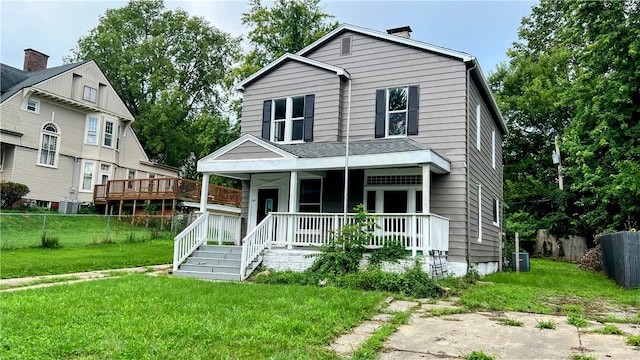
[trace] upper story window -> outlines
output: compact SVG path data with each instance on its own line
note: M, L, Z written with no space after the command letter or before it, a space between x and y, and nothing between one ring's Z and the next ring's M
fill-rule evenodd
M96 103L97 95L97 89L89 86L85 85L83 89L83 100L90 101L88 102Z
M57 166L58 151L59 145L59 138L60 134L57 126L53 123L48 123L43 126L41 133L41 139L38 163L40 165L55 167Z
M113 147L114 136L114 132L115 128L114 121L110 120L106 120L104 123L103 140L103 145L107 147Z
M313 141L313 120L315 95L305 95L264 101L263 106L262 138L270 141L287 143L309 141Z
M481 104L478 104L476 108L476 147L479 152L481 149Z
M376 90L376 103L375 134L375 138L390 137L398 137L418 134L419 86L405 86Z
M493 224L497 226L499 226L499 200L495 197L493 197L492 202L492 216Z
M494 129L492 132L492 166L494 170L496 167L496 133Z
M88 116L86 122L85 144L97 145L98 138L99 118L96 116Z
M39 102L35 100L29 99L28 101L27 99L26 110L29 111L39 113Z

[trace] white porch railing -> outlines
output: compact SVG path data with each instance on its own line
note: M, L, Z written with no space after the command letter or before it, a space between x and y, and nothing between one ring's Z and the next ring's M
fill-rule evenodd
M274 228L274 216L270 213L250 232L242 240L242 244L241 273L241 281L247 277L247 270L251 263L259 257L266 248L270 246L273 240Z
M192 223L188 226L179 234L174 239L173 271L177 271L180 264L200 246L208 241L216 241L220 244L232 242L236 245L239 245L240 233L240 217L229 216L207 213L203 213Z
M419 250L426 254L431 250L448 251L449 237L449 219L437 215L431 214L414 213L416 214L372 214L377 225L370 243L365 246L369 248L377 248L381 247L390 240L398 240L415 256ZM272 245L291 248L295 246L320 246L327 243L330 239L332 230L341 228L345 222L344 214L328 213L272 213L273 217L274 235ZM355 214L347 214L346 223L353 223Z

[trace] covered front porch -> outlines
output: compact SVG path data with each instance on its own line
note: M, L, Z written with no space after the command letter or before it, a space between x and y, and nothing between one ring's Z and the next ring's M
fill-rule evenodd
M198 161L198 170L203 173L203 183L208 183L211 174L243 180L243 200L241 217L237 219L223 219L206 214L201 217L176 238L174 270L203 244L214 243L221 245L228 243L243 248L235 250L242 253L238 266L242 281L261 260L264 254L274 248L289 250L317 247L328 242L333 231L354 220L353 207L361 203L375 218L377 227L367 247L371 249L383 246L388 240L400 241L413 256L429 256L432 252L447 253L449 242L449 220L431 212L431 191L432 175L446 175L450 170L450 161L410 139L381 140L352 143L348 157L344 156L347 146L342 143L327 143L275 144L247 135ZM202 186L201 200L207 198L207 186ZM203 203L200 210L205 213L205 208Z

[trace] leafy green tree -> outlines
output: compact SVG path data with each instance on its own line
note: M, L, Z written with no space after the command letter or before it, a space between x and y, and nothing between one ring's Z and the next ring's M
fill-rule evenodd
M531 227L550 228L557 235L572 233L591 235L599 228L612 227L620 229L640 215L640 168L640 153L637 140L640 130L638 123L640 105L639 72L640 29L638 1L577 1L571 2L542 0L522 22L519 32L520 39L509 51L510 63L499 66L489 78L511 132L505 143L505 201L510 208L505 222L517 228L527 223L526 233L531 233ZM564 191L559 191L556 182L557 170L551 161L556 136L560 136L560 146L566 171Z
M338 26L337 22L332 23L328 21L334 16L325 13L320 5L320 0L276 0L271 7L264 6L260 0L249 0L250 9L248 13L243 13L241 18L243 25L249 27L248 38L251 48L240 67L235 69L235 74L241 79L246 78L266 65L286 53L295 53L326 34Z
M229 92L224 81L234 61L240 53L239 40L215 28L201 17L195 17L182 10L167 10L162 0L131 1L124 7L108 10L100 17L99 24L86 36L79 39L77 46L67 61L95 60L136 119L133 125L143 146L152 160L169 165L182 166L195 147L202 145L192 141L202 128L194 124L202 114L218 117L225 113ZM205 136L217 137L217 133L209 133Z
M5 209L9 208L17 201L30 192L30 189L26 185L18 183L10 182L0 181L0 208Z

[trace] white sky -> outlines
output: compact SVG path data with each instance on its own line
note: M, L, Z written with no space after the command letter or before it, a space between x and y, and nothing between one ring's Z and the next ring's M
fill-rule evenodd
M485 73L493 71L499 62L507 61L506 51L517 38L517 30L523 17L529 15L531 8L537 1L524 0L484 1L361 1L323 0L322 5L326 13L333 15L338 22L347 23L381 31L392 28L410 25L413 31L412 39L468 53L477 57ZM86 35L98 24L100 15L104 15L106 9L123 7L128 2L112 0L58 1L0 0L1 47L0 62L21 69L23 65L24 49L31 48L49 55L48 67L62 65L62 57L70 55L79 38ZM193 15L206 18L212 26L235 36L246 35L247 30L241 23L241 14L249 10L248 2L233 0L207 0L173 1L165 0L165 6L170 9L181 8Z

